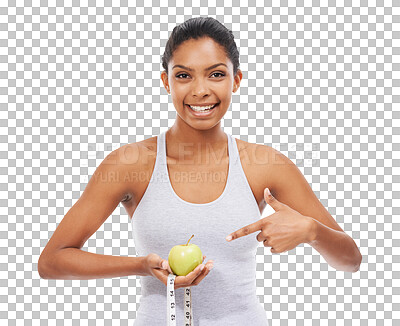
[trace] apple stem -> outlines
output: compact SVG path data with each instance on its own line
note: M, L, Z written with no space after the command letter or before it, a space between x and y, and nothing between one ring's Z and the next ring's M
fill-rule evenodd
M193 234L190 239L188 241L186 245L187 246L192 238L195 236Z

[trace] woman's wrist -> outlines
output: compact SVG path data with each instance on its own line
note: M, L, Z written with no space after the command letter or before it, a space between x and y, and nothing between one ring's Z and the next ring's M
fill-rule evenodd
M151 275L148 262L148 256L141 256L140 259L140 265L141 265L143 269L142 270L141 276L151 276Z
M310 244L316 240L317 236L317 227L318 229L317 221L311 217L307 216L306 217L308 220L308 225L307 238L306 243Z

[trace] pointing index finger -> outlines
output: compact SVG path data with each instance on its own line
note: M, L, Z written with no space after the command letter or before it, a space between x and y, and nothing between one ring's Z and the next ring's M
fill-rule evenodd
M255 232L261 230L261 220L243 227L227 236L226 239L228 242L232 240L234 240L243 236L245 236Z

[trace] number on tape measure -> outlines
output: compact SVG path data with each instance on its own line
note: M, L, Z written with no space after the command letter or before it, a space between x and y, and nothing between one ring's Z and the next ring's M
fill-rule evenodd
M168 303L167 301L168 326L176 326L176 313L175 309L176 309L175 297L174 284L176 276L172 273L168 275L167 290L167 297ZM185 326L194 326L192 307L191 296L191 290L189 286L184 289L184 312Z

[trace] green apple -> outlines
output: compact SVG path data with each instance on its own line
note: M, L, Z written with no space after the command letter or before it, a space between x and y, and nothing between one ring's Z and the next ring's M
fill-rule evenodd
M172 248L169 253L168 260L169 265L172 271L176 275L181 276L185 276L195 269L198 265L202 263L203 259L202 253L200 249L197 245L193 244L189 244L189 241L195 236L193 235L186 244L182 245L177 245Z

